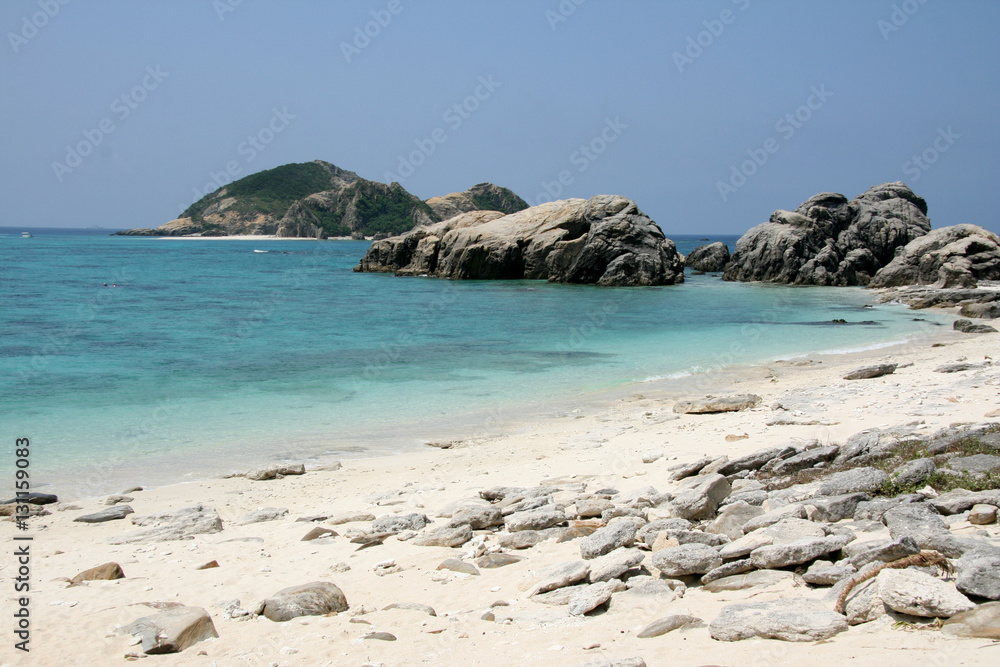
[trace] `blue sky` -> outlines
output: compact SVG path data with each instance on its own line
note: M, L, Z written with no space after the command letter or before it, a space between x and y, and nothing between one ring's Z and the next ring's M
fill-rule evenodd
M346 2L247 0L105 1L5 0L0 7L3 142L0 169L4 205L0 226L151 227L167 221L217 183L285 163L324 159L372 180L396 179L421 199L460 190L485 180L509 187L530 202L615 192L633 199L669 234L739 233L821 190L855 196L878 182L902 180L927 199L934 227L970 222L1000 232L992 200L997 182L1000 2L927 0L719 0L683 3L622 0L457 1L393 0Z

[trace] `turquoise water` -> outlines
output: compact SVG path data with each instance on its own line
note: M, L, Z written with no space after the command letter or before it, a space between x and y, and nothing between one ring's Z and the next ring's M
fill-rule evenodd
M604 390L815 351L854 350L924 334L946 318L892 306L867 307L873 295L851 288L803 288L725 283L715 276L690 276L683 286L639 289L557 285L534 281L459 282L351 272L369 244L349 241L167 240L34 230L34 238L20 239L20 229L0 229L0 368L2 448L11 459L14 437L31 437L33 480L69 497L102 494L126 484L159 484L243 469L266 461L393 452L412 447L427 439L497 431L531 416L587 401ZM682 253L700 243L694 238L677 237ZM830 324L841 317L853 325Z

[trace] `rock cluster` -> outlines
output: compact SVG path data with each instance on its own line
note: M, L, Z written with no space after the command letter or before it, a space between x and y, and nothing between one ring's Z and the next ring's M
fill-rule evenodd
M720 272L724 270L730 258L730 252L727 245L723 241L696 247L686 256L685 261L686 266L696 271L709 272Z
M1000 280L1000 237L981 227L969 224L961 224L932 230L925 235L911 241L898 251L894 259L877 273L871 283L871 287L882 288L909 285L931 285L937 288L971 288L976 286L980 280Z

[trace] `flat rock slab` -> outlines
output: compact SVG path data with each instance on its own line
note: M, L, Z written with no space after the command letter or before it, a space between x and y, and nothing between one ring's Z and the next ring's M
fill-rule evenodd
M275 622L281 622L302 616L316 616L345 611L349 608L346 598L340 588L333 583L316 581L283 589L258 604L255 613L262 615Z
M397 603L392 603L382 608L383 611L394 610L406 610L417 611L433 617L437 616L436 611L434 608L428 605L420 603L406 602L401 602Z
M688 614L673 614L666 617L653 621L642 629L636 636L639 638L649 638L656 637L681 628L700 627L704 625L703 619Z
M723 560L717 549L703 544L693 543L664 549L655 552L652 557L652 565L668 577L684 576L694 574L704 574L720 566Z
M397 533L406 530L420 530L426 526L430 521L426 515L421 513L411 513L403 515L385 515L372 522L372 532L377 533Z
M542 572L532 594L543 593L568 586L584 580L590 572L590 564L582 560L562 563L551 566Z
M328 519L324 522L330 525L338 525L346 523L372 521L376 520L373 514L366 512L345 512L326 518Z
M729 591L743 590L755 587L767 587L793 578L793 572L773 570L757 570L744 574L740 574L721 578L704 585L703 590L715 593Z
M208 611L202 608L177 605L153 615L139 618L124 628L125 632L140 639L143 652L149 655L173 653L179 652L205 639L219 637Z
M479 570L472 564L455 558L448 558L438 565L436 569L439 570L445 569L456 572L475 576L479 576L480 574Z
M281 508L265 507L246 514L235 521L235 525L244 525L279 520L283 518L289 514L289 510L285 508Z
M591 560L590 581L595 583L619 578L630 569L642 563L646 554L637 549L620 548L605 555Z
M876 490L889 479L888 474L875 468L867 467L861 467L832 474L825 478L820 485L816 495L825 496L833 496L863 492L870 492Z
M457 526L445 526L432 531L428 531L418 536L413 540L413 544L420 546L457 547L472 539L473 535L472 528L467 524L461 524Z
M506 527L509 532L532 530L539 531L567 522L568 518L562 510L543 508L513 513L507 516L505 520Z
M637 530L636 524L630 520L618 520L598 530L580 541L580 552L583 559L593 559L611 552L620 547L629 546L634 542Z
M956 590L955 586L915 569L884 569L878 575L879 594L886 606L897 612L923 617L949 617L972 608L976 605Z
M133 516L131 520L134 524L145 528L110 538L107 542L114 544L145 543L187 539L197 534L208 534L221 532L223 528L221 519L214 508L199 504L174 512L153 515Z
M757 637L799 642L824 640L848 629L847 621L843 616L829 609L821 601L804 598L784 598L773 601L731 604L724 607L719 615L709 626L711 638L721 641L735 641Z
M892 363L890 364L881 364L863 367L852 371L842 378L848 380L870 379L892 374L898 368L898 364Z
M943 623L941 631L944 635L953 637L980 638L1000 640L1000 602L990 602L978 606L974 609L956 614Z
M101 523L114 520L118 520L126 518L129 514L134 514L134 510L129 505L117 505L97 512L80 516L75 518L73 522L94 523Z
M583 615L595 609L609 601L615 589L609 582L599 582L584 587L573 596L568 603L570 615L577 616Z
M819 538L806 538L787 543L760 547L751 552L750 559L754 566L760 569L773 569L806 563L826 554L842 549L852 538L836 535Z
M701 399L682 401L677 402L673 408L673 412L681 414L709 414L740 411L756 407L762 399L758 396L750 394L721 397L715 397L711 396Z
M34 492L28 492L27 494L1 501L0 504L23 504L25 503L38 505L51 504L58 502L58 497L54 494L50 494Z
M498 568L517 563L525 559L523 557L512 554L500 553L495 554L488 554L476 559L475 563L481 568L486 569Z

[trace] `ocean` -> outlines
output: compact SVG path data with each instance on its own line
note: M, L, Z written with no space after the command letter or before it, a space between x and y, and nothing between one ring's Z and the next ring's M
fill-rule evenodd
M369 242L296 240L180 240L108 236L110 231L0 228L0 365L2 452L12 462L15 438L30 437L32 487L73 498L208 477L270 463L389 454L423 446L423 442L514 429L534 418L601 401L613 392L649 392L665 380L696 390L699 378L712 371L823 352L859 351L927 335L951 320L944 315L875 303L875 295L861 288L824 288L725 283L716 275L688 276L684 285L652 288L608 288L551 284L539 281L450 281L352 272ZM681 253L705 242L698 237L674 236ZM712 237L734 247L737 237Z

